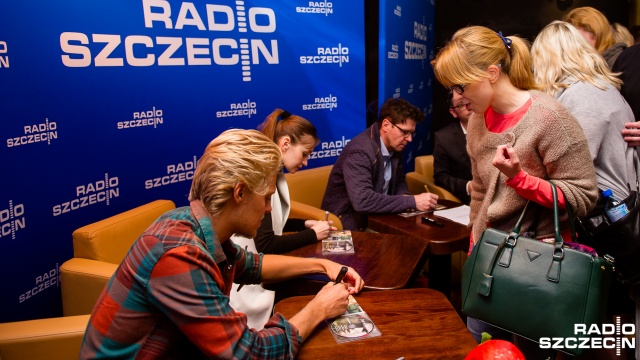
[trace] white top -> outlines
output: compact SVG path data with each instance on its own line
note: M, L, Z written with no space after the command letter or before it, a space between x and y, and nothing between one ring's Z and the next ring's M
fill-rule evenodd
M264 289L261 285L245 285L238 291L239 285L234 283L230 295L230 305L237 312L241 312L247 315L247 322L249 327L257 330L261 330L271 316L275 298L275 292ZM273 230L276 235L282 235L284 226L288 218L290 211L290 202L288 186L284 174L280 173L277 177L276 186L276 190L271 199L272 213L271 211ZM254 240L236 235L232 235L231 239L234 243L254 253L258 253Z

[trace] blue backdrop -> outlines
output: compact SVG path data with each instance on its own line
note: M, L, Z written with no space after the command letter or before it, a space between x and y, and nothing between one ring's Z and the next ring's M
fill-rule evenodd
M0 179L0 322L61 315L58 266L73 256L71 234L74 229L156 199L171 199L179 206L187 205L187 196L195 163L210 140L227 128L255 128L277 106L313 121L322 141L311 156L310 168L334 163L345 143L365 127L364 5L362 1L317 2L301 1L274 2L255 0L239 1L219 0L187 2L155 0L70 0L50 2L16 0L0 2L0 133L5 143L0 148L3 169ZM415 81L415 91L428 84ZM410 16L410 10L403 8L403 16Z
M432 85L435 80L430 62L435 55L434 46L434 0L415 1L407 0L380 0L379 23L380 38L379 49L379 106L383 103L385 99L401 97L419 108L426 114L426 120L417 126L417 135L409 145L405 148L403 156L405 172L414 170L414 158L419 155L430 154L433 147L431 135L432 113Z

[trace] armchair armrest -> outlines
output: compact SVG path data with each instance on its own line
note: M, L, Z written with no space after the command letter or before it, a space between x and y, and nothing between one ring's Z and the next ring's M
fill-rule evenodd
M325 211L315 207L299 202L291 200L290 202L291 206L289 217L292 218L308 219L317 220L324 220L325 216ZM344 229L343 228L341 221L338 217L331 213L329 215L329 220L333 220L333 225L340 230Z
M99 296L107 283L119 265L105 262L80 258L73 258L63 263L60 269L63 312L64 316L90 314Z
M23 359L38 360L65 360L78 358L83 337L89 320L90 315L74 316L42 319L5 323L0 323L0 359L5 360Z
M405 175L405 179L409 190L412 194L416 195L425 192L425 185L427 185L429 191L437 195L442 199L455 201L460 203L460 200L454 195L445 189L436 185L432 182L428 180L425 176L419 173L415 172L410 172Z

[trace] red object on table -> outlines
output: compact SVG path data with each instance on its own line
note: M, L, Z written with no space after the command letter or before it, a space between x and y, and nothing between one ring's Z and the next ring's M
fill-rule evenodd
M465 360L490 360L494 359L507 360L525 360L525 358L521 351L511 342L503 340L488 340L479 345L469 352L465 358Z

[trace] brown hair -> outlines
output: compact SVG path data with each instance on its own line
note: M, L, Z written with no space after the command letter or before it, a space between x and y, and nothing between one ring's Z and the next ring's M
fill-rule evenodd
M405 123L407 119L413 119L416 123L420 122L424 119L424 115L421 110L404 99L398 98L390 98L385 101L381 107L379 116L377 122L379 128L383 120L388 119L393 124Z
M440 49L435 59L431 62L437 79L446 87L450 87L454 85L474 83L490 76L486 71L489 66L494 65L500 66L502 71L506 74L514 86L523 90L538 89L531 70L531 61L529 51L529 43L525 40L516 36L503 37L492 30L481 26L471 26L458 30L444 48Z
M316 146L320 141L317 135L317 131L314 125L303 117L291 114L281 109L275 109L272 113L267 116L262 124L259 126L259 130L265 135L276 143L282 136L290 136L292 145L300 142L305 135L311 136ZM278 118L282 116L285 117L278 121Z
M579 7L574 9L563 17L563 21L570 23L576 27L594 35L596 40L594 48L601 54L616 43L612 33L610 24L604 14L592 7Z

